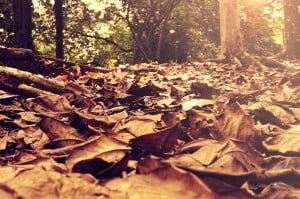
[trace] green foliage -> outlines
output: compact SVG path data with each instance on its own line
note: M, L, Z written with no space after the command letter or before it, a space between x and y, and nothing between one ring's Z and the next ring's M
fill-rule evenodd
M160 36L161 26L153 31L148 30L154 20L164 13L163 6L169 1L165 0L156 5L155 15L150 15L154 18L147 18L147 13L151 12L149 5L149 1L145 0L133 1L132 10L128 17L133 26L138 30L143 30L135 33L130 28L126 19L128 0L75 0L73 1L64 1L65 33L64 43L65 47L66 58L70 60L96 64L117 63L125 63L132 62L134 56L133 52L124 52L114 45L104 40L106 39L114 42L125 49L136 48L135 44L134 37L143 35L143 31L146 29L151 37L150 42L150 47L156 48ZM175 61L180 62L201 60L218 56L220 42L219 17L219 9L218 0L182 0L165 23L161 52L160 61L164 62ZM279 52L281 48L280 42L282 42L282 16L278 13L282 12L281 4L280 0L271 1L267 0L264 6L242 7L242 17L241 26L246 50L252 54L267 56ZM34 25L33 36L36 48L41 54L55 55L55 29L53 5L53 1L49 0L33 0L34 4ZM0 0L0 45L12 45L13 32L12 1L8 0Z
M269 25L275 23L269 23L273 20L272 14L277 7L271 7L272 4L268 4L267 7L260 6L248 7L243 7L242 11L243 17L242 15L241 25L245 48L249 53L262 56L269 56L277 53L281 51L281 44L276 43L275 36L275 32L276 28Z
M168 59L172 59L176 58L175 62L176 61L182 62L185 61L197 60L201 60L205 58L209 58L216 57L218 53L218 47L220 43L219 17L218 0L190 0L190 1L181 3L175 11L172 18L169 23L169 32L167 38L166 50L165 51L169 52ZM189 20L182 20L187 19Z
M12 9L13 11L12 5L12 1L10 0L0 0L0 45L2 45L11 46L13 43L13 22Z
M125 23L121 21L117 21L108 14L108 8L112 7L111 3L108 1L93 2L93 5L103 9L100 10L96 9L83 1L67 1L64 5L64 21L65 19L64 43L66 58L70 60L98 64L102 65L102 64L114 62L130 62L130 56L122 54L118 49L97 37L107 38L113 40L126 48L130 48L131 44L131 36ZM46 54L54 55L55 49L54 43L55 33L55 25L53 8L53 4L46 0L36 0L36 5L35 16L34 20L36 25L34 32L35 43L40 52Z

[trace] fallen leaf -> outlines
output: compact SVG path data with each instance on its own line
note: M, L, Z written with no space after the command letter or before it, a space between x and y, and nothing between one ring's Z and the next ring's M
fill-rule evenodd
M168 128L156 133L149 134L145 135L135 138L130 141L130 146L133 146L132 147L143 151L147 151L152 153L155 155L161 155L169 153L174 152L176 146L177 146L180 132L181 133L183 133L181 129L177 126L169 128Z
M195 82L191 84L191 90L193 93L200 94L201 98L210 99L212 99L214 95L215 95L219 94L219 90L212 87L205 83Z
M84 139L85 137L78 132L75 128L71 127L60 121L51 118L45 117L47 118L42 119L39 124L39 127L46 133L50 140L54 140L64 138L78 138L76 139L82 138Z
M126 154L126 152L130 150L132 148L127 147L126 144L112 138L106 137L107 136L102 136L98 138L96 138L86 144L75 149L66 160L66 165L68 169L72 169L74 165L83 160L86 160L94 158L98 158L103 160L107 162L116 162L123 158Z
M187 111L197 106L197 107L201 107L215 104L213 100L203 99L190 99L192 100L184 101L182 104L182 109L185 111Z
M110 190L109 197L114 198L142 199L163 198L174 198L183 199L187 198L194 199L212 199L216 197L211 191L200 179L196 177L192 174L176 168L172 167L164 168L158 169L150 173L143 175L139 175L131 176L127 178L123 179L115 179L107 182L103 185Z
M9 138L8 135L8 131L0 131L0 150L5 150L7 146L8 138Z
M57 95L44 95L46 96L41 96L35 99L35 101L41 105L42 105L49 109L53 111L64 112L70 111L72 109L71 106L70 102L68 101L66 97Z
M293 198L298 199L300 194L300 189L298 189L283 183L275 183L266 187L259 196L261 197L259 198L270 199L278 199L289 198Z
M300 148L298 144L298 143L300 140L300 126L298 125L294 127L287 130L280 134L275 136L276 137L270 137L266 139L263 143L264 147L269 151L273 153L279 153L287 155L290 154L299 154L300 152Z
M94 197L106 198L107 191L103 188L96 184L97 182L96 180L88 176L81 174L61 174L57 172L51 171L47 171L42 168L37 167L33 169L23 171L17 174L15 178L7 181L5 183L10 189L15 190L16 193L24 198L60 198L60 197L67 198L96 198Z
M125 129L133 135L137 137L141 136L142 135L150 134L154 132L157 126L157 121L151 119L139 117L135 118L133 118L131 119L123 125L122 125L119 127L115 127L114 130L116 132Z
M225 105L225 108L224 115L215 122L215 125L220 134L220 139L223 140L227 140L231 138L234 138L242 140L249 140L250 142L259 141L254 138L257 138L258 133L254 126L255 124L254 119L250 116L245 113L238 104L234 103L233 104L229 104Z

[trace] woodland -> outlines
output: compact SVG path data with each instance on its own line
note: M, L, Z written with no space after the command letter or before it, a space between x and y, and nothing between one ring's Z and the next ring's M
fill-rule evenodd
M116 199L300 199L300 6L299 0L71 0L0 0L0 199L63 198Z

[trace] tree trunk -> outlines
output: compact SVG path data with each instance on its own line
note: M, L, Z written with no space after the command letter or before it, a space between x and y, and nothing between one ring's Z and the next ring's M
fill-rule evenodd
M285 56L288 58L295 59L299 59L300 57L300 17L298 8L299 4L299 0L284 0L283 3L284 11L285 39Z
M56 34L56 57L60 59L64 59L64 45L63 41L64 37L63 32L64 26L63 9L63 0L55 0L54 8L55 12L55 16Z
M161 60L162 56L161 58L161 51L164 39L164 37L166 33L166 28L167 22L170 16L167 16L166 21L165 19L162 23L162 26L160 32L157 44L156 52L155 53L156 60L159 62L161 62L162 58Z
M33 49L34 45L33 46L32 31L32 1L30 0L13 0L14 21L14 29L15 47L22 48Z
M221 54L225 59L230 60L233 58L239 58L244 55L244 50L242 40L241 38L239 9L238 0L220 0L220 18L221 40Z

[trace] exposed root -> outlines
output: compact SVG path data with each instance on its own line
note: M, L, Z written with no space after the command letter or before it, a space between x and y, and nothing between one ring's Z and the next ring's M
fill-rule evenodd
M228 63L234 65L238 68L247 68L251 66L257 67L261 69L273 68L282 69L286 68L286 66L280 62L276 61L274 58L270 57L269 58L263 57L253 56L247 53L242 53L241 55L235 56L221 56L220 58L213 60L209 60L212 61L213 61L217 63Z

